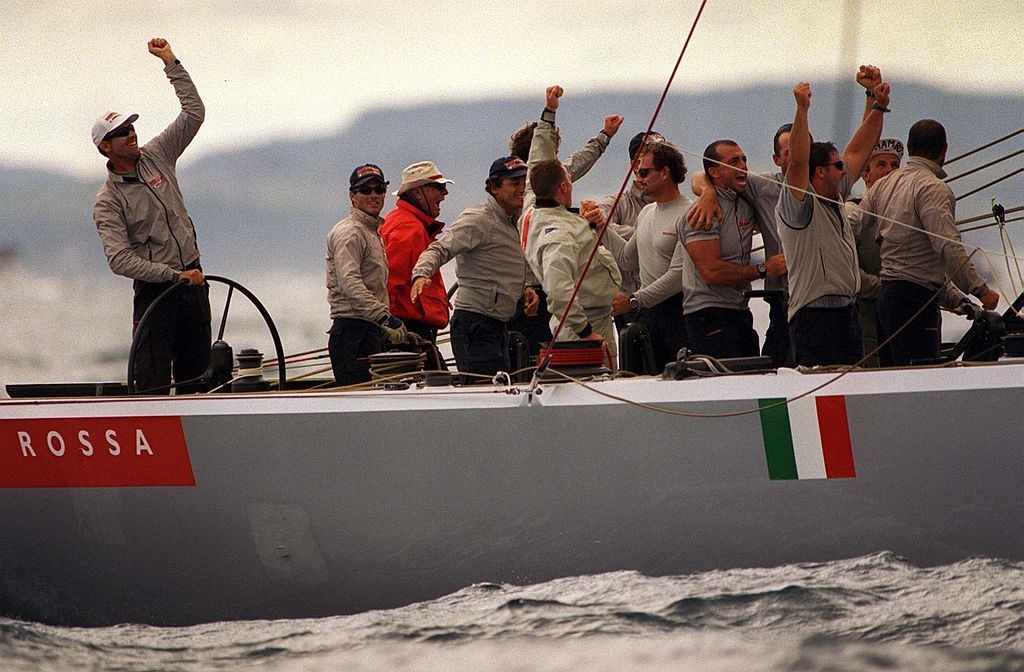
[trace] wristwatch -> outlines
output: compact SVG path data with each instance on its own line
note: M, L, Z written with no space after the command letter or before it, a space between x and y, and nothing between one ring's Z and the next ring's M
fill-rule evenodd
M767 275L767 269L765 263L759 263L755 266L757 271L760 279L765 279Z
M639 310L640 306L638 299L634 296L629 296L629 306L631 310Z

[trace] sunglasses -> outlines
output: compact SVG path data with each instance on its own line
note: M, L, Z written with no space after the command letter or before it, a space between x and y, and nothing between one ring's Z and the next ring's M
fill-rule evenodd
M371 194L382 195L386 193L386 188L382 185L370 187L371 186L362 186L355 190L357 192L362 195L369 195Z
M659 169L651 167L645 168L640 168L635 171L637 175L642 178L646 178L651 172Z
M115 138L128 136L131 132L134 132L134 128L132 124L127 124L106 134L103 139L108 141Z
M844 160L839 160L832 163L826 164L829 166L834 166L838 171L843 171L845 167Z
M440 191L447 191L447 183L429 183L424 186L430 187L436 189Z

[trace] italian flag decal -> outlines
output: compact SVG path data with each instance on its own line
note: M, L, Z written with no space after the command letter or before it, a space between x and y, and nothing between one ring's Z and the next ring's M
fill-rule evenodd
M785 398L759 399L759 405L765 452L770 480L852 478L856 477L844 396L807 396L787 404Z

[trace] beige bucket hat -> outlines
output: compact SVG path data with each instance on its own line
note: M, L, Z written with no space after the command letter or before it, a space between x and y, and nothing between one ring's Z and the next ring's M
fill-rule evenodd
M402 181L401 185L394 193L395 196L399 196L410 189L432 183L455 184L452 180L445 178L432 161L422 161L410 165L405 168L402 173Z

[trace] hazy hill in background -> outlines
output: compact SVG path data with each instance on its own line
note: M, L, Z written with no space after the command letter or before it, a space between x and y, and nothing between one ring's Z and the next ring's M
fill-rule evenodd
M273 140L241 150L206 155L192 162L187 151L178 175L197 228L206 271L221 275L252 274L255 269L321 271L327 231L348 212L347 177L354 166L366 161L380 164L395 190L405 164L431 159L455 182L443 207L441 220L451 222L463 208L482 200L487 168L492 160L507 153L507 138L520 124L538 117L543 104L541 91L536 97L444 103L369 112L335 134L303 140ZM97 155L96 178L88 181L41 171L1 166L0 246L15 246L23 264L37 270L64 274L108 272L91 217L92 200L103 178L102 159ZM685 151L688 166L699 169L699 155L711 140L727 137L740 142L754 171L771 170L771 138L776 128L793 117L791 87L778 85L669 97L655 127ZM910 123L925 116L940 119L950 132L952 156L1019 129L1024 98L953 95L930 87L907 85L895 89L885 135L905 139ZM627 119L606 155L576 187L575 198L596 197L617 192L626 174L628 138L646 128L659 93L576 95L569 91L559 112L563 155L567 155L600 129L605 114L622 113ZM842 147L860 118L865 97L851 81L839 85L815 87L811 112L812 132L817 140L835 138ZM1019 175L957 204L960 218L988 211L990 196L997 196L1007 208L1022 204L1024 189ZM958 195L1021 166L1019 157L953 184ZM1018 138L948 168L953 175L1022 147L1024 140ZM144 141L160 130L145 123L139 127ZM202 145L201 131L191 152ZM836 118L837 99L843 112ZM384 212L394 205L391 196Z

